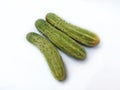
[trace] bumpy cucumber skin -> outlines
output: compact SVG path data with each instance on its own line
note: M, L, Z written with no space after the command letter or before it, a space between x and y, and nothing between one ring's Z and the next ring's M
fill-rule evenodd
M56 48L51 44L53 43L51 43L47 40L41 36L33 32L29 32L31 33L28 33L26 37L29 42L33 44L37 47L38 47L45 57L47 61L53 75L56 79L60 81L65 79L66 74L64 64L60 55Z
M43 33L43 35L44 35L57 47L62 51L75 58L80 60L84 60L86 57L86 53L85 49L72 39L68 36L62 32L58 30L51 25L47 22L42 19L40 19L36 21L35 24L35 25L39 32Z
M87 46L94 46L98 45L99 41L100 41L98 36L94 33L85 29L79 27L69 23L65 21L61 18L55 14L53 13L48 13L46 16L46 21L58 29L62 31L75 40Z

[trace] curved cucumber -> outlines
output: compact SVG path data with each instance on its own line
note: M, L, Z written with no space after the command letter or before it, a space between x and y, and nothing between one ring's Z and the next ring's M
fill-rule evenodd
M75 40L87 46L96 46L99 42L100 41L97 35L94 33L87 30L74 25L69 23L65 21L55 14L53 13L48 13L46 16L46 21L58 29L62 31Z
M52 26L47 22L41 19L40 19L36 21L35 24L35 25L38 30L39 31L45 35L52 43L64 52L78 59L81 59L82 60L86 58L86 52L84 48L82 47L76 42L68 36L62 32L58 30Z
M29 32L31 33L28 33L26 37L29 42L33 44L40 49L40 50L44 55L52 72L52 73L57 80L64 80L66 75L64 65L61 57L59 53L55 47L47 40L41 36L33 32Z

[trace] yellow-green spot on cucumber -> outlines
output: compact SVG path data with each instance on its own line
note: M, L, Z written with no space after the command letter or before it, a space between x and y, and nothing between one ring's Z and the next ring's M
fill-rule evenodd
M76 42L71 38L62 32L58 30L47 22L42 19L38 19L35 23L35 25L39 32L40 32L44 35L57 47L62 51L71 56L80 60L84 60L86 57L86 53L85 49Z
M37 47L42 52L45 57L47 62L54 77L58 80L60 80L60 81L65 79L66 74L64 64L61 57L59 53L52 43L51 43L46 39L36 33L32 32L31 32L27 34L26 39L31 43Z
M66 34L75 40L87 46L96 46L99 42L100 41L98 36L94 33L90 31L79 27L67 22L55 14L53 13L48 13L46 16L46 21L52 25Z

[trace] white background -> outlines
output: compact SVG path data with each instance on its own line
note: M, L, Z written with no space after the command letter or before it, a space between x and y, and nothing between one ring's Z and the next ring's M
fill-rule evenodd
M0 90L74 90L120 90L120 1L118 0L0 0ZM32 31L38 33L33 23L39 18L45 18L45 15L49 12L53 12L57 14L69 22L73 23L79 26L90 30L98 34L101 40L100 44L96 47L90 48L85 47L87 51L87 59L84 61L78 61L72 58L61 52L62 57L66 67L67 73L67 78L64 82L60 82L54 79L51 73L43 55L42 55L38 49L28 42L25 37L27 33Z

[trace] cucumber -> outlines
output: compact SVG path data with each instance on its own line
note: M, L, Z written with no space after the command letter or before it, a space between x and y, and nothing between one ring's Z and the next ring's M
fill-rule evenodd
M94 33L85 29L79 27L67 22L55 14L53 13L48 13L46 16L46 21L52 25L66 34L72 38L80 43L81 43L87 46L94 46L98 45L99 41L100 41L98 36Z
M60 81L65 79L66 74L64 64L60 55L56 48L52 45L54 44L51 44L48 40L37 34L33 32L29 32L31 33L28 33L26 37L28 41L34 45L39 49L40 49L41 53L42 52L46 59L52 73L55 78Z
M35 25L39 32L40 32L44 35L57 47L62 51L71 56L75 58L80 60L84 60L86 57L86 53L85 49L72 39L68 36L62 32L58 30L51 25L49 23L42 19L38 19L35 23Z

